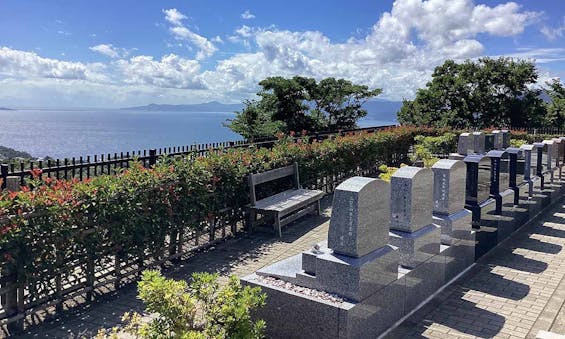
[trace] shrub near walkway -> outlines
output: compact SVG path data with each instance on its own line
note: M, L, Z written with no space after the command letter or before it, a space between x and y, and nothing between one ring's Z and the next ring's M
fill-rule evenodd
M4 281L12 282L22 290L25 300L20 299L19 311L54 300L60 301L65 294L87 288L87 300L91 298L94 287L105 281L118 283L128 274L123 272L132 261L138 265L138 270L177 252L189 233L200 232L213 226L221 214L227 215L231 224L243 221L242 207L249 202L245 178L249 172L263 171L287 165L295 161L299 163L302 182L312 187L328 184L327 190L331 191L339 179L376 170L379 164L396 164L408 160L408 151L415 135L436 135L445 132L440 130L417 128L397 128L372 134L347 135L324 141L310 143L303 139L282 138L272 149L233 149L199 158L160 159L158 165L148 170L136 163L119 175L98 177L84 182L41 180L41 173L37 171L30 185L32 189L25 187L19 192L2 192L0 196L0 218L4 221L0 227L0 264ZM0 318L8 317L13 310L5 309ZM107 264L115 261L117 269Z

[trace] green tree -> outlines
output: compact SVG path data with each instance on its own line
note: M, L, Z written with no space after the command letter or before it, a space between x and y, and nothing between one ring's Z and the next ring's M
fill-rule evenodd
M292 131L311 131L345 129L354 128L359 119L366 116L367 112L361 107L365 102L381 93L381 89L370 90L367 86L354 84L347 80L331 78L324 79L319 82L312 78L296 76L292 78L270 77L263 80L258 84L263 88L257 94L260 99L245 102L245 108L232 119L223 124L235 132L249 139L267 135L274 135L278 132L288 133Z
M543 104L539 99L537 90L532 90L527 87L537 81L537 70L532 62L502 57L495 59L486 57L475 61L468 60L460 64L448 59L434 70L431 81L427 83L426 88L419 89L414 100L406 100L398 114L398 118L401 124L412 124L441 127L446 126L457 128L500 126L528 126L532 123L540 124L544 113Z
M547 104L546 125L563 129L565 126L565 88L559 80L555 79L547 83L548 88L546 90L551 99L551 102Z
M256 138L261 137L269 137L281 132L286 128L282 121L272 120L272 114L269 109L262 108L263 102L255 100L248 100L244 102L245 106L242 111L236 113L236 117L233 119L228 119L224 124L224 126L229 127L231 130L252 141Z
M309 87L310 98L315 104L313 114L319 121L323 122L324 127L330 130L345 129L354 128L358 120L367 115L367 111L361 107L367 100L380 94L382 89L369 90L368 86L354 84L347 80L330 77L322 80L315 86Z

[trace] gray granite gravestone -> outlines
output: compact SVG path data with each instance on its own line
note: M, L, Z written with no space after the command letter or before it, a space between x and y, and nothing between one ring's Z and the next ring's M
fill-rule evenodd
M441 236L441 240L442 244L450 245L457 236L458 230L453 228L455 226L462 226L465 231L471 231L471 225L470 212L468 213L469 219L468 225L461 225L453 220L450 216L454 215L464 209L465 193L465 183L466 167L464 162L455 160L441 159L432 166L432 170L434 175L434 194L433 221L442 227Z
M462 133L459 135L458 142L457 153L461 155L466 155L471 151L473 150L473 144L472 139L473 141L473 135L470 133Z
M565 138L561 137L557 138L554 138L554 140L557 144L558 145L557 150L558 148L557 155L557 160L556 162L559 169L559 179L562 180L563 178L563 167L565 163L564 164L565 148Z
M555 169L555 175L557 180L562 187L562 190L565 190L565 185L561 182L562 176L562 170L563 164L562 159L563 157L562 152L562 148L564 145L561 138L554 138L551 140L553 140L555 147L554 155Z
M498 150L502 150L503 148L502 143L503 145L502 136L502 132L499 130L493 130L492 133L494 136L494 149Z
M425 261L430 257L439 253L440 245L440 227L434 224L432 216L433 210L433 173L430 169L407 166L399 169L391 176L391 199L390 240L392 245L399 247L400 255L400 264L405 267L412 268Z
M519 148L523 151L524 159L524 175L523 180L527 183L528 187L528 198L531 198L533 194L533 186L532 173L534 169L532 165L532 153L534 149L534 145L529 144L524 144Z
M389 245L390 185L382 180L362 177L353 177L340 184L335 191L327 243L318 244L316 249L307 251L258 271L258 275L275 277L297 285L337 294L350 300L359 301L372 294L397 279L397 267L399 263L399 252Z
M479 131L480 132L473 132L473 139L474 145L473 147L474 153L479 154L484 154L485 152L485 135L484 133Z
M466 164L462 161L443 159L437 162L431 167L434 174L434 199L433 222L441 227L441 251L445 259L445 280L449 281L473 263L475 256L475 233L472 229L472 216L470 211L464 208L465 194Z
M510 131L506 129L502 129L501 131L502 137L502 149L506 149L506 148L510 147L510 143L511 135Z
M328 245L335 253L355 257L360 257L378 248L385 246L388 242L388 228L383 226L387 224L387 215L389 203L386 193L389 189L387 184L381 180L362 177L353 177L342 183L334 193L332 212L328 235ZM376 210L374 206L381 206Z
M554 179L554 173L555 167L554 160L553 160L555 156L555 144L553 140L543 140L543 144L545 144L547 149L546 154L544 166L545 166L546 171L549 175L549 183L553 183Z
M485 133L485 152L495 149L495 138L493 134L491 134L487 133L486 135Z

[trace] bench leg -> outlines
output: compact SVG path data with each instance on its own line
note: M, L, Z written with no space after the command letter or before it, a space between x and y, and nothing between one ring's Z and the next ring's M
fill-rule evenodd
M321 215L321 204L319 199L317 202L317 215Z
M251 233L253 228L253 224L257 219L257 215L255 210L249 210L248 217L248 232Z
M281 227L281 223L280 218L278 213L276 214L275 215L275 227L278 232L279 239L281 237L282 237Z

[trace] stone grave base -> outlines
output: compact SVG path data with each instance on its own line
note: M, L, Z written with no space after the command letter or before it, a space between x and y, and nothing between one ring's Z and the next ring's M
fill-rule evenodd
M445 276L444 280L446 284L468 267L474 263L475 259L476 234L475 230L469 229L465 232L460 232L461 239L457 239L450 245L441 245L441 253L445 260Z
M310 251L306 251L263 268L255 272L261 276L270 276L294 284L315 289L323 289L327 292L334 293L354 301L361 300L397 279L399 254L397 249L388 245L359 258L350 257L338 254L327 248L325 243L319 243L320 250L317 254Z
M430 257L413 269L399 268L398 276L396 280L358 302L351 301L322 291L302 287L286 282L254 273L241 279L243 284L261 287L263 292L267 294L267 305L257 311L256 316L265 320L267 325L266 336L270 338L375 338L432 295L454 277L472 264L474 257L472 240L462 240L451 246L444 246L441 253ZM474 233L469 232L469 239L473 238Z
M476 232L476 246L475 255L476 259L480 258L497 244L498 236L498 228L497 230L499 216L496 213L496 200L489 198L478 206L477 212L479 220L478 224L479 228Z
M467 233L471 230L472 222L472 215L470 211L465 209L462 209L456 213L449 215L445 215L433 214L433 223L441 227L441 244L446 245L451 245L455 243L460 239L467 239Z
M395 230L390 230L389 235L390 244L399 248L400 256L400 265L408 268L412 268L417 266L421 263L428 260L432 256L438 254L440 249L441 227L434 224L430 224L415 232L406 232Z
M498 218L497 229L497 243L501 242L509 236L516 228L516 216L514 212L514 190L508 189L500 194L501 198L501 213Z

